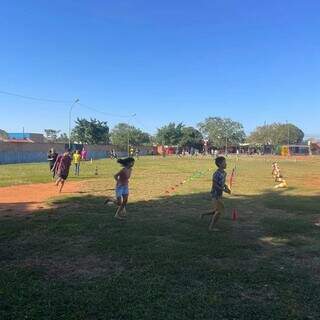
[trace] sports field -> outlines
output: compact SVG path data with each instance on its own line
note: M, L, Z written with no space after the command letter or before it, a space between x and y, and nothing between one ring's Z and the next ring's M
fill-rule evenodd
M279 165L289 185L288 189L275 189L271 173L272 158L252 157L228 158L228 174L236 166L232 196L225 195L226 213L219 222L219 232L208 232L209 218L199 219L199 213L210 211L211 203L210 197L211 175L215 167L211 158L182 158L171 157L154 159L150 158L137 159L130 185L130 195L127 220L121 222L113 218L115 207L102 205L106 196L113 195L113 175L120 166L112 160L82 163L80 178L73 177L73 172L67 182L74 186L74 190L65 192L61 195L49 193L46 205L33 212L15 204L15 197L10 204L1 199L1 194L8 186L16 185L17 199L28 201L29 196L25 184L39 184L39 193L53 187L47 164L0 165L0 205L4 208L0 212L0 319L223 319L319 319L320 309L320 227L315 225L320 219L320 159L279 159ZM231 220L231 212L235 207L240 214L236 221Z

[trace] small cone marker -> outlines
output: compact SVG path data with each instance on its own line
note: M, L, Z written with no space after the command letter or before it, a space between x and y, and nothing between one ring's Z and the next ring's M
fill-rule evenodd
M95 175L98 175L98 169L96 165L95 171Z
M236 208L233 208L232 213L232 220L235 221L236 221L238 217L238 213Z

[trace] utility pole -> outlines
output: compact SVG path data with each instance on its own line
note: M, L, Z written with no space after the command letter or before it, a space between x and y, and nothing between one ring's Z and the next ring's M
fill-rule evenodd
M225 148L225 154L226 156L228 152L227 145L228 140L227 142L228 137L226 135Z
M77 99L75 99L70 108L69 113L69 150L71 147L71 116L72 110L76 103L78 103L80 101L77 97Z
M290 128L288 122L289 121L285 121L287 122L287 129L288 143L288 155L290 155Z
M130 124L128 121L128 128L127 143L127 148L128 158L130 155ZM136 116L136 113L135 113L131 115L132 118Z

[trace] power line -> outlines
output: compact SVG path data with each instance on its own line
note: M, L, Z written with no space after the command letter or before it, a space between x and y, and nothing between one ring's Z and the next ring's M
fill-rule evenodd
M140 119L135 118L136 121L139 125L140 126L147 132L149 131L153 131L150 126L146 125L139 120Z
M133 115L122 115L110 113L102 111L94 107L89 106L82 103L78 103L78 105L88 109L95 112L103 114L108 116L120 118L129 118Z
M36 97L6 91L2 90L0 90L0 94L2 94L15 97L36 101L48 102L55 103L61 103L70 104L74 102L71 100L66 100L52 99ZM92 111L103 114L109 116L121 118L129 118L132 116L130 115L121 115L110 113L105 112L93 107L86 105L82 103L77 104Z
M9 92L1 90L0 89L0 94L2 94L16 97L30 100L39 101L47 102L58 103L72 103L72 101L52 99L43 98L28 96L20 94Z

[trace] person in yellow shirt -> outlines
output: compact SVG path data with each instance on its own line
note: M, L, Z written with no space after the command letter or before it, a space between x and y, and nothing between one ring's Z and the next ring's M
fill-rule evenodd
M73 161L75 165L75 175L79 176L80 171L80 167L81 157L79 150L76 150L74 154L73 155Z

